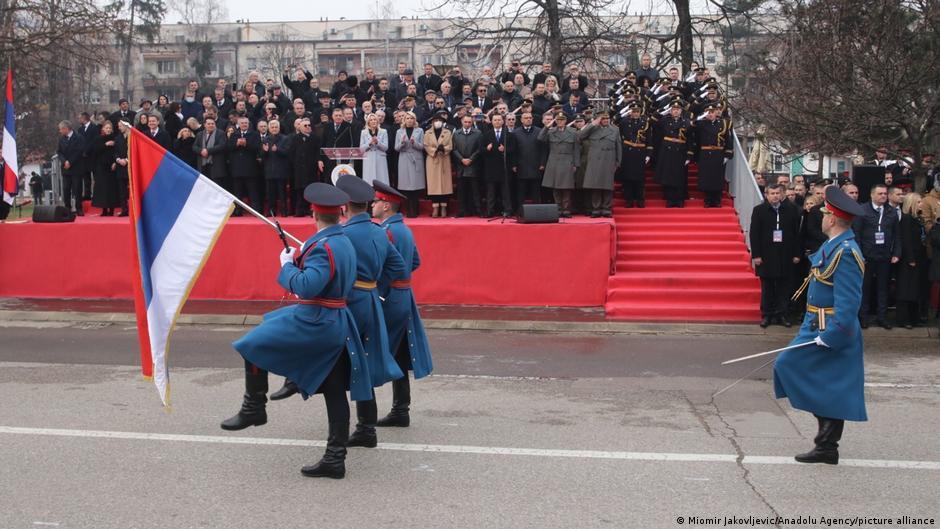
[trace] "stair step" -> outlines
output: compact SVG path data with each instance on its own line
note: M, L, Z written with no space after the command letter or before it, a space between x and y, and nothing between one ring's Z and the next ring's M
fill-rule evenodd
M740 241L708 240L685 240L663 241L646 241L638 242L628 239L619 239L617 243L617 251L643 251L655 253L660 252L692 252L703 251L736 252L747 255L746 246Z
M743 235L740 231L722 230L717 231L673 232L652 232L645 230L632 230L622 231L618 225L617 235L619 241L623 237L627 237L637 241L682 241L697 240L720 241L737 241L743 243L744 240Z
M744 260L728 262L721 261L687 260L661 260L655 261L617 262L616 271L621 272L670 271L693 273L704 271L727 272L745 272L750 270L750 264Z
M606 317L611 320L630 321L654 321L661 322L665 321L688 322L723 322L746 323L756 322L760 320L760 311L748 305L735 306L724 304L692 305L665 305L651 306L647 304L640 304L633 306L629 306L616 303L605 304Z
M739 287L743 285L755 285L759 289L759 281L752 271L719 272L709 271L700 271L693 273L680 274L672 271L656 270L643 272L618 272L608 278L608 289L631 288L654 285L658 288L667 289L681 289L696 288L706 284L712 287L721 289Z
M617 257L618 262L657 261L655 262L684 260L697 261L720 261L737 263L741 262L750 263L750 256L739 249L733 250L706 250L677 248L679 249L660 249L653 251L643 248L636 248L628 250L622 250L618 248Z

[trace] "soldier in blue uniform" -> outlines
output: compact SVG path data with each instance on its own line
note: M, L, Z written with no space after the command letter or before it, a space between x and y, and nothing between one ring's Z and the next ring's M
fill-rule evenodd
M398 280L383 274L379 281L379 290L385 299L384 310L390 345L398 363L405 375L401 378L392 382L393 392L393 402L390 414L378 421L377 426L407 427L411 424L409 412L411 400L408 370L414 371L415 380L430 375L433 368L429 345L411 287L411 274L420 266L420 259L411 230L405 225L399 210L405 196L388 185L375 181L376 194L372 209L373 216L381 221L389 239L403 258L405 266L405 276Z
M353 244L357 259L356 281L348 299L350 309L358 327L363 344L373 387L379 387L390 381L402 378L404 374L390 351L384 311L378 290L378 279L385 277L392 281L399 281L405 277L405 264L397 249L391 244L383 228L372 222L371 216L367 209L375 195L373 187L356 175L344 175L339 178L336 185L351 197L347 207L348 219L343 227L343 231ZM347 446L375 447L378 443L375 428L377 421L377 406L374 398L357 402L357 423L355 432L349 438Z
M829 238L810 258L811 273L793 298L798 297L808 286L807 311L799 333L790 345L815 341L815 344L785 351L776 360L774 367L774 385L777 398L787 397L794 408L813 413L819 423L813 451L795 456L798 462L838 464L838 444L846 421L867 421L864 397L863 340L857 313L861 303L864 262L850 225L854 217L863 214L862 207L834 185L826 189L823 230Z
M265 315L263 323L232 344L246 361L246 391L242 407L238 414L222 423L223 430L238 430L267 423L265 408L268 371L284 376L295 382L304 397L321 392L326 400L329 428L326 452L318 464L302 467L302 474L309 477L344 478L346 447L349 434L349 405L345 394L348 389L353 400L369 400L372 396L370 373L356 325L346 301L356 281L356 255L352 244L338 224L341 206L350 200L346 193L328 184L314 183L305 188L304 197L312 206L318 230L304 245L295 261L296 248L285 249L280 255L281 268L277 282L292 294L294 303Z

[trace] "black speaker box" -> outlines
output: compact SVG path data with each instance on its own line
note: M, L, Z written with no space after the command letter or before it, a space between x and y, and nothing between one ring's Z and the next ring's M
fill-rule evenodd
M522 216L519 220L520 223L559 223L559 210L557 204L523 204Z
M61 205L38 205L34 207L32 221L38 223L49 223L74 222L75 218L68 209Z

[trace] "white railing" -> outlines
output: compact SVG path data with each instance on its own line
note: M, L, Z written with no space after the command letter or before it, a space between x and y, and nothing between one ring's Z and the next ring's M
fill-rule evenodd
M764 197L747 162L748 157L739 140L737 134L733 132L734 150L734 156L726 166L725 177L729 184L729 192L734 199L734 206L737 212L742 231L747 234L749 230L751 215L753 208L764 201ZM749 249L749 238L745 235L745 241Z

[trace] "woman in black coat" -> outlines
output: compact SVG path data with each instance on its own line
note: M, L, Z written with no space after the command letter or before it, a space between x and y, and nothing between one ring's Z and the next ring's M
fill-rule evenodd
M134 126L137 130L144 133L149 135L149 126L148 124L149 114L144 112L140 112L136 117L137 122Z
M180 104L177 102L171 102L168 107L167 111L163 114L164 118L164 128L171 139L172 138L177 138L180 130L185 127L182 117Z
M896 288L897 310L897 323L908 329L912 328L917 322L919 318L919 302L923 299L922 290L929 288L927 265L926 234L920 212L921 196L916 193L910 193L905 197L902 207L902 217L900 222L899 233L902 251L898 269Z
M127 136L130 129L119 123L118 128L118 132L115 136L115 156L114 171L117 188L118 203L122 209L118 217L126 217L129 215L128 204L129 188L128 161L128 141Z
M172 153L193 168L197 169L197 156L193 148L195 143L195 137L191 129L184 127L178 131L172 147Z
M93 141L91 150L94 166L94 181L92 206L102 208L102 216L114 216L114 210L119 204L118 189L114 170L116 146L115 136L113 132L113 125L109 122L105 122L102 126L99 134Z

